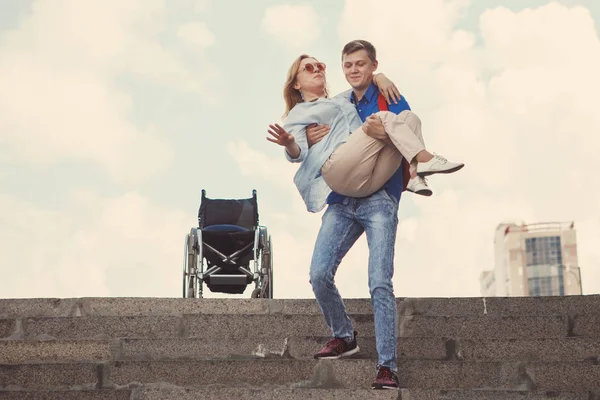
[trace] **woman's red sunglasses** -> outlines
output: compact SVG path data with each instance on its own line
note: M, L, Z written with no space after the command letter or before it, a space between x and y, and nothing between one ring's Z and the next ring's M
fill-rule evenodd
M325 72L326 68L326 67L325 63L319 62L315 64L311 63L306 63L304 66L299 72L301 72L305 70L310 73L317 72Z

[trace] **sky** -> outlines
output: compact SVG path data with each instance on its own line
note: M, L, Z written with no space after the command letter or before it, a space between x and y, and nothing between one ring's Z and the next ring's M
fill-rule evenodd
M305 1L255 0L0 0L0 298L63 297L181 297L184 235L197 224L197 212L203 187L211 198L247 198L257 189L261 225L267 226L274 245L274 291L277 298L314 298L308 279L309 264L322 213L308 213L292 181L297 165L286 162L281 148L265 139L268 123L280 122L284 109L282 90L287 70L297 55L308 52L328 65L328 82L332 94L348 89L340 63L341 47L350 40L367 39L377 47L380 71L393 80L422 121L427 149L467 165L458 173L428 179L435 195L427 198L405 193L400 202L394 280L396 297L480 297L479 274L494 267L493 242L495 228L503 222L575 221L584 294L600 293L600 184L600 113L597 108L600 89L600 45L597 24L600 19L600 4L596 0L551 2L540 0L380 0L376 3L355 0ZM342 262L335 279L343 297L368 297L366 240L363 236ZM206 297L235 297L213 294L205 289Z

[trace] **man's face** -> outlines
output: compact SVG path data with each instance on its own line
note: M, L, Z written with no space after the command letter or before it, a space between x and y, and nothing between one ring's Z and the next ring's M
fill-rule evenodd
M362 49L349 54L343 55L342 63L344 73L347 81L355 90L365 90L371 83L373 74L377 67L377 61L372 62L368 55L366 50Z

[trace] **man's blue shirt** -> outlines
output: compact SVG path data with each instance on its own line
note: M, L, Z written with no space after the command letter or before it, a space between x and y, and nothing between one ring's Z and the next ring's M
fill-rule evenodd
M378 100L379 89L372 83L365 93L361 100L357 102L353 91L351 91L350 98L351 102L355 105L356 109L363 123L367 117L379 111ZM388 193L399 201L403 187L403 176L402 167L400 167L389 180L385 183L383 187ZM405 110L410 110L410 107L403 95L397 104L393 103L388 105L388 111L398 114ZM342 203L346 197L333 191L327 198L327 204Z

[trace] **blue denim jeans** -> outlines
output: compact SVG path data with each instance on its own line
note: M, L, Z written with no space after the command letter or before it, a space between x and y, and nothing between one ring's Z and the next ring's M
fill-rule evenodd
M365 198L345 198L343 203L330 204L322 217L322 224L316 242L310 269L310 280L315 296L334 337L352 337L353 327L342 299L335 285L334 276L341 261L358 238L365 232L369 249L368 272L369 287L374 314L376 345L378 356L378 366L390 367L393 371L397 371L396 352L398 330L397 323L397 312L392 280L394 269L394 250L398 219L398 201L383 189Z

